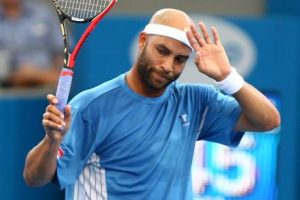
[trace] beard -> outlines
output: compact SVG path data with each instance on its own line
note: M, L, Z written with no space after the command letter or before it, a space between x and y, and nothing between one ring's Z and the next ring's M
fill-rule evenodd
M150 57L148 56L147 51L147 44L146 44L138 58L136 63L138 74L140 78L140 79L146 88L151 91L160 91L165 89L169 84L177 79L181 75L179 74L175 74L172 72L166 72L161 68L154 67L154 65Z

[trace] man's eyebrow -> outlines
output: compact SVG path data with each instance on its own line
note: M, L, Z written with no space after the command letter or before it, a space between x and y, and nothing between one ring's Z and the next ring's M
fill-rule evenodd
M174 52L163 44L158 44L157 48L158 46L158 48L162 48L163 50L169 52L167 53L172 53ZM181 58L188 59L189 57L189 55L183 54L179 54L176 56L180 56Z
M177 56L183 58L188 59L189 57L189 55L179 55Z
M169 52L170 54L172 51L170 49L163 44L158 44L158 46L156 47L161 48L164 50Z
M184 60L185 61L189 59L189 56L187 55L180 55L176 56L177 59Z

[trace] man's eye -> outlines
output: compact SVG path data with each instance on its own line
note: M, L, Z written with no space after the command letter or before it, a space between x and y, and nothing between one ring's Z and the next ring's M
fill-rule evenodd
M158 52L162 55L167 55L167 52L166 51L162 49L158 49Z
M176 58L176 61L179 63L185 63L187 60L187 58L183 58L179 57L181 58Z

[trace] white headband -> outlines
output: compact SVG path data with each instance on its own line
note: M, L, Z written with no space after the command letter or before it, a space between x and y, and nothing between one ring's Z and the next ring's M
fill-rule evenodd
M192 50L194 50L189 42L185 32L175 28L169 26L158 24L148 24L145 28L143 32L148 33L146 34L151 34L164 36L177 40L181 42L187 46Z

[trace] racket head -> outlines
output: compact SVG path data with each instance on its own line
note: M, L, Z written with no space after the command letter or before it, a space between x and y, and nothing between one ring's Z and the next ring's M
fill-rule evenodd
M73 22L87 22L92 20L97 16L106 10L110 5L115 3L117 1L115 0L53 0L53 2L57 10L58 14L63 16Z

